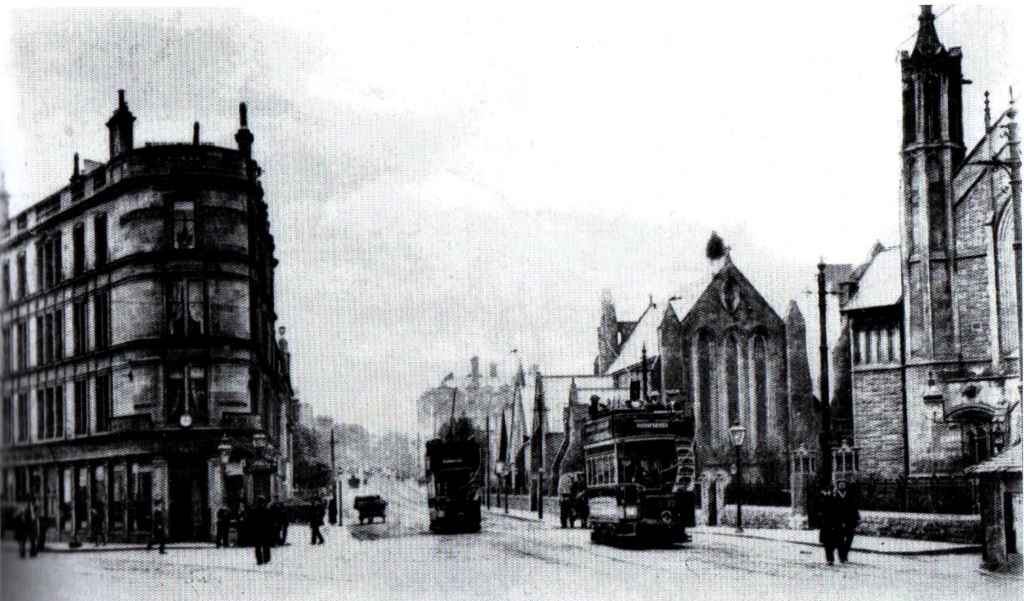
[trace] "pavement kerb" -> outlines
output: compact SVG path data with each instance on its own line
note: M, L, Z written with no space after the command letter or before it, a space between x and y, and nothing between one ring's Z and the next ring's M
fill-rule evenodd
M506 513L501 509L490 509L484 508L485 511L493 515L529 522L542 522L541 518L521 516L514 513Z
M51 542L38 552L43 553L95 553L129 551L147 551L147 545L143 543L128 544L124 543L112 543L98 546L88 542L77 548L70 548L66 542L51 543ZM212 543L193 542L189 543L171 543L165 544L165 551L180 550L214 549L218 548ZM4 541L3 546L17 548L17 543L13 541ZM149 551L153 553L159 553L155 545ZM253 547L240 547L250 549Z
M888 550L860 547L855 544L850 549L857 552L884 555L907 556L927 556L981 553L981 545L961 545L938 549L904 550ZM795 540L791 539L730 531L717 531L707 529L698 532L706 534L780 542L805 546L820 548L821 544L817 542Z
M943 548L912 550L893 550L870 548L855 545L850 549L857 552L893 556L929 556L967 554L981 553L981 545L961 545ZM699 529L698 533L761 540L786 543L810 547L820 548L821 544L817 542L795 540L788 538L767 536L763 535L723 530ZM486 511L494 515L530 522L540 522L543 521L535 517L528 517L511 513L506 514L501 510L491 509ZM693 529L688 531L694 533Z

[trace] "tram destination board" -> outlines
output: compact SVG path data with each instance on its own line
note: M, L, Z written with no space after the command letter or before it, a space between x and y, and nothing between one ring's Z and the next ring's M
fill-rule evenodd
M585 439L589 444L626 436L651 435L668 435L684 437L693 437L693 424L691 420L665 413L659 414L638 411L624 414L602 416L585 425Z

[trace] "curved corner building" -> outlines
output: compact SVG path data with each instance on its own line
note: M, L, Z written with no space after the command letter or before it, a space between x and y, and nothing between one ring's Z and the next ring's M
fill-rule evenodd
M169 540L211 539L213 517L221 504L251 504L259 495L271 499L290 494L289 414L293 404L287 345L275 339L274 248L244 103L234 149L200 143L197 122L192 143L133 145L133 117L120 90L118 106L108 122L110 157L106 164L75 160L69 184L11 219L0 214L0 355L3 453L2 496L5 513L19 503L36 501L49 526L49 538L84 538L101 530L113 540L143 540L150 535L156 508L161 507Z

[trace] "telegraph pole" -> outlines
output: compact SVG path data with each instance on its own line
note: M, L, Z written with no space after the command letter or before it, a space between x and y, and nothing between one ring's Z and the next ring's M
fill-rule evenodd
M491 509L490 473L491 465L490 425L490 416L489 413L485 416L486 432L485 438L486 446L485 451L484 476L484 480L486 504L487 509Z
M820 344L819 348L820 362L820 391L822 406L822 422L819 440L821 455L821 486L829 485L832 480L831 431L831 412L829 400L828 349L826 331L826 296L825 265L823 258L819 263L817 276L820 334Z
M540 460L537 497L538 501L538 518L543 520L544 510L544 472L545 452L544 416L543 401L540 399L540 421L538 431L540 439Z
M338 482L335 455L335 440L334 427L332 422L330 433L330 456L331 464L332 486L332 494L335 506L340 513L338 493Z

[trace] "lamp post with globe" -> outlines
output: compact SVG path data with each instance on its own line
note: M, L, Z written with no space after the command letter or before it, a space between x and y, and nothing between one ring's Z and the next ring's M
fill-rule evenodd
M742 454L741 450L745 439L746 432L746 428L738 424L733 426L729 430L731 440L736 450L736 491L737 513L737 532L743 532L742 519Z

